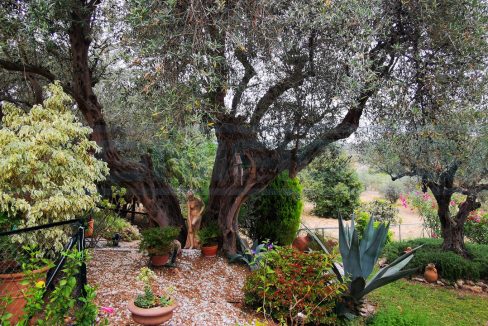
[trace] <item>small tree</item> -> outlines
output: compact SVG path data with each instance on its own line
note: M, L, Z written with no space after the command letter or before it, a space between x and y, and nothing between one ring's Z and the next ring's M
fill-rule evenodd
M246 228L250 237L259 242L266 240L282 245L287 245L291 244L296 235L299 227L301 214L303 207L303 203L301 199L301 193L302 189L300 184L298 178L290 178L286 172L280 174L265 190L251 197L248 202L244 205L240 213L240 217L241 225Z
M359 199L362 187L357 175L350 162L350 158L336 149L333 149L323 154L315 160L303 171L302 175L305 185L304 193L307 198L315 204L314 213L319 216L324 216L337 218L341 216L344 218L348 218L359 204Z
M64 93L58 84L49 86L48 90L51 96L40 105L36 105L27 113L14 105L6 103L3 107L4 115L0 130L0 171L0 210L12 216L20 217L20 227L27 227L75 218L83 212L94 208L99 198L96 183L105 179L108 169L106 164L93 156L100 148L88 138L92 130L78 122L70 109L71 102L69 97ZM62 248L63 236L54 231L42 233L43 242L54 244L57 250ZM32 237L30 242L37 242Z

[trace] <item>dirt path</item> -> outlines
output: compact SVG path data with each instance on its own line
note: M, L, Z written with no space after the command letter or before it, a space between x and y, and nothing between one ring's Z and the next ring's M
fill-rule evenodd
M400 240L400 233L402 240L422 237L426 236L422 230L422 219L418 214L409 207L405 208L399 202L396 204L399 211L400 223L401 223L400 227L396 226L392 226L391 229L393 231L395 240ZM305 202L304 209L302 215L302 222L311 228L326 228L324 234L331 237L338 238L338 223L337 219L316 217L312 213L313 207L313 203ZM382 198L380 192L368 190L363 192L360 198L362 202L367 202Z

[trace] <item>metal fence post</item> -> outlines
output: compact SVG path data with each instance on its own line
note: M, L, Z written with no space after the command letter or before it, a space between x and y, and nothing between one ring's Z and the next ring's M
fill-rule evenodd
M79 279L81 294L84 297L86 297L86 293L85 286L87 283L87 270L85 260L85 242L84 231L84 227L80 224L78 231L78 251L82 254L83 260L83 261L80 268Z

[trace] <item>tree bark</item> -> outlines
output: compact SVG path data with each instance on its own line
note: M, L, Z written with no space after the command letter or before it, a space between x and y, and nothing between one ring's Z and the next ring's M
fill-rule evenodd
M266 149L255 141L253 136L248 127L234 123L224 123L216 127L216 133L218 141L217 153L212 175L210 187L209 201L203 216L203 224L213 220L217 221L222 232L223 242L223 250L226 254L231 255L237 253L238 221L238 215L241 206L250 195L263 189L287 166L281 162L278 152Z
M158 180L154 174L152 162L149 155L143 156L140 163L130 162L122 158L117 151L113 143L103 116L102 107L93 89L92 73L89 67L88 55L91 41L90 30L92 14L95 8L88 5L80 5L81 8L73 8L71 26L68 32L71 52L72 72L72 84L65 90L72 95L88 124L93 130L91 137L102 149L101 158L109 164L111 180L128 189L143 205L147 211L150 218L160 226L174 225L183 227L180 236L182 242L186 237L186 227L176 195L171 188L162 180Z
M480 204L476 202L476 196L468 195L465 201L459 205L459 209L455 216L451 216L449 208L453 192L448 188L430 185L430 188L433 193L438 205L438 215L441 225L441 233L443 240L442 249L446 251L452 251L466 258L469 258L469 256L464 243L464 225L470 212L480 207Z

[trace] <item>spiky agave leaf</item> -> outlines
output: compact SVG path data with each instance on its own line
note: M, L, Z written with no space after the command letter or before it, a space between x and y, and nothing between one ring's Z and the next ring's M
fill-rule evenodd
M367 284L365 281L371 273L384 247L389 227L389 224L380 223L377 229L374 229L374 219L371 218L363 234L363 239L359 243L357 233L354 227L354 221L350 226L344 225L342 218L339 218L339 238L340 252L343 259L344 271L351 277L351 281L348 292L344 294L342 300L337 303L336 310L339 316L350 316L359 312L359 306L364 296L375 289L409 275L416 271L417 268L406 270L402 270L410 261L413 257L413 253L422 246L418 247L409 252L399 257L389 265L380 270Z

